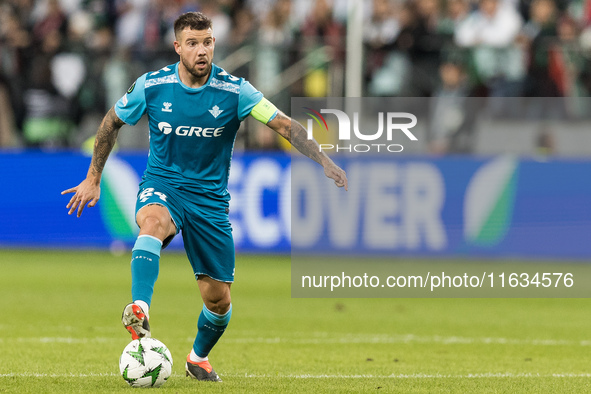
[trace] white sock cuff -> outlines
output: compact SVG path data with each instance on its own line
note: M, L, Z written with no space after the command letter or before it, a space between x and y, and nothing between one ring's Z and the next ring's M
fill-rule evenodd
M200 362L207 361L208 359L208 357L207 356L203 358L198 356L192 348L189 357L189 358L191 361L199 363Z

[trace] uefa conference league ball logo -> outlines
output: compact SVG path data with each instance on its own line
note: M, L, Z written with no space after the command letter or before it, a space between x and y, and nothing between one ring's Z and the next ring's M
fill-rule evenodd
M115 241L129 242L136 238L139 231L135 223L135 208L136 196L138 192L139 177L133 168L126 162L113 155L106 164L104 169L102 183L101 182L102 191L100 209L101 216L106 229ZM112 245L113 248L118 245Z
M481 166L471 179L467 187L464 202L464 239L468 245L483 247L489 247L497 245L503 241L511 226L517 191L519 162L514 156L500 156Z

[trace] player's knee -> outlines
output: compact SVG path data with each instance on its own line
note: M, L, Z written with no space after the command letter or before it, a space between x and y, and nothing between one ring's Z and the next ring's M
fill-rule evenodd
M205 300L205 305L211 312L222 315L226 313L230 310L231 302L229 294L227 297L216 298Z
M137 222L140 228L140 234L144 234L151 235L160 239L163 240L168 236L174 233L174 227L168 210L162 206L154 204L155 205L149 205L139 210L136 217Z
M145 216L140 224L140 229L141 233L151 235L160 239L164 239L168 234L167 224L160 217L156 216Z
M163 223L161 219L159 217L155 216L146 216L140 225L141 230L149 232L162 232L164 229Z

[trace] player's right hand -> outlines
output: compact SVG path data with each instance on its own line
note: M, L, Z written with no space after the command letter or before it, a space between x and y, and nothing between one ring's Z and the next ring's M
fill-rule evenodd
M330 178L334 180L336 187L343 187L347 192L348 188L348 182L345 171L343 170L330 160L328 164L324 166L325 175Z
M68 216L77 210L77 217L80 217L85 206L94 207L100 198L100 183L97 184L87 178L77 186L63 191L60 193L63 195L70 193L74 193L74 194L65 208L69 209Z

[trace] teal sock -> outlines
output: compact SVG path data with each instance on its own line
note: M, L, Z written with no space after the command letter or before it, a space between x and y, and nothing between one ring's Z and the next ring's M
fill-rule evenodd
M199 357L207 357L212 348L217 342L224 332L230 320L232 310L232 306L225 314L221 315L209 311L204 305L198 321L198 332L192 348Z
M140 235L137 240L132 251L131 269L132 277L132 287L131 289L133 301L140 300L144 301L150 306L155 284L159 273L159 265L160 251L162 247L162 242L157 238L147 235Z

